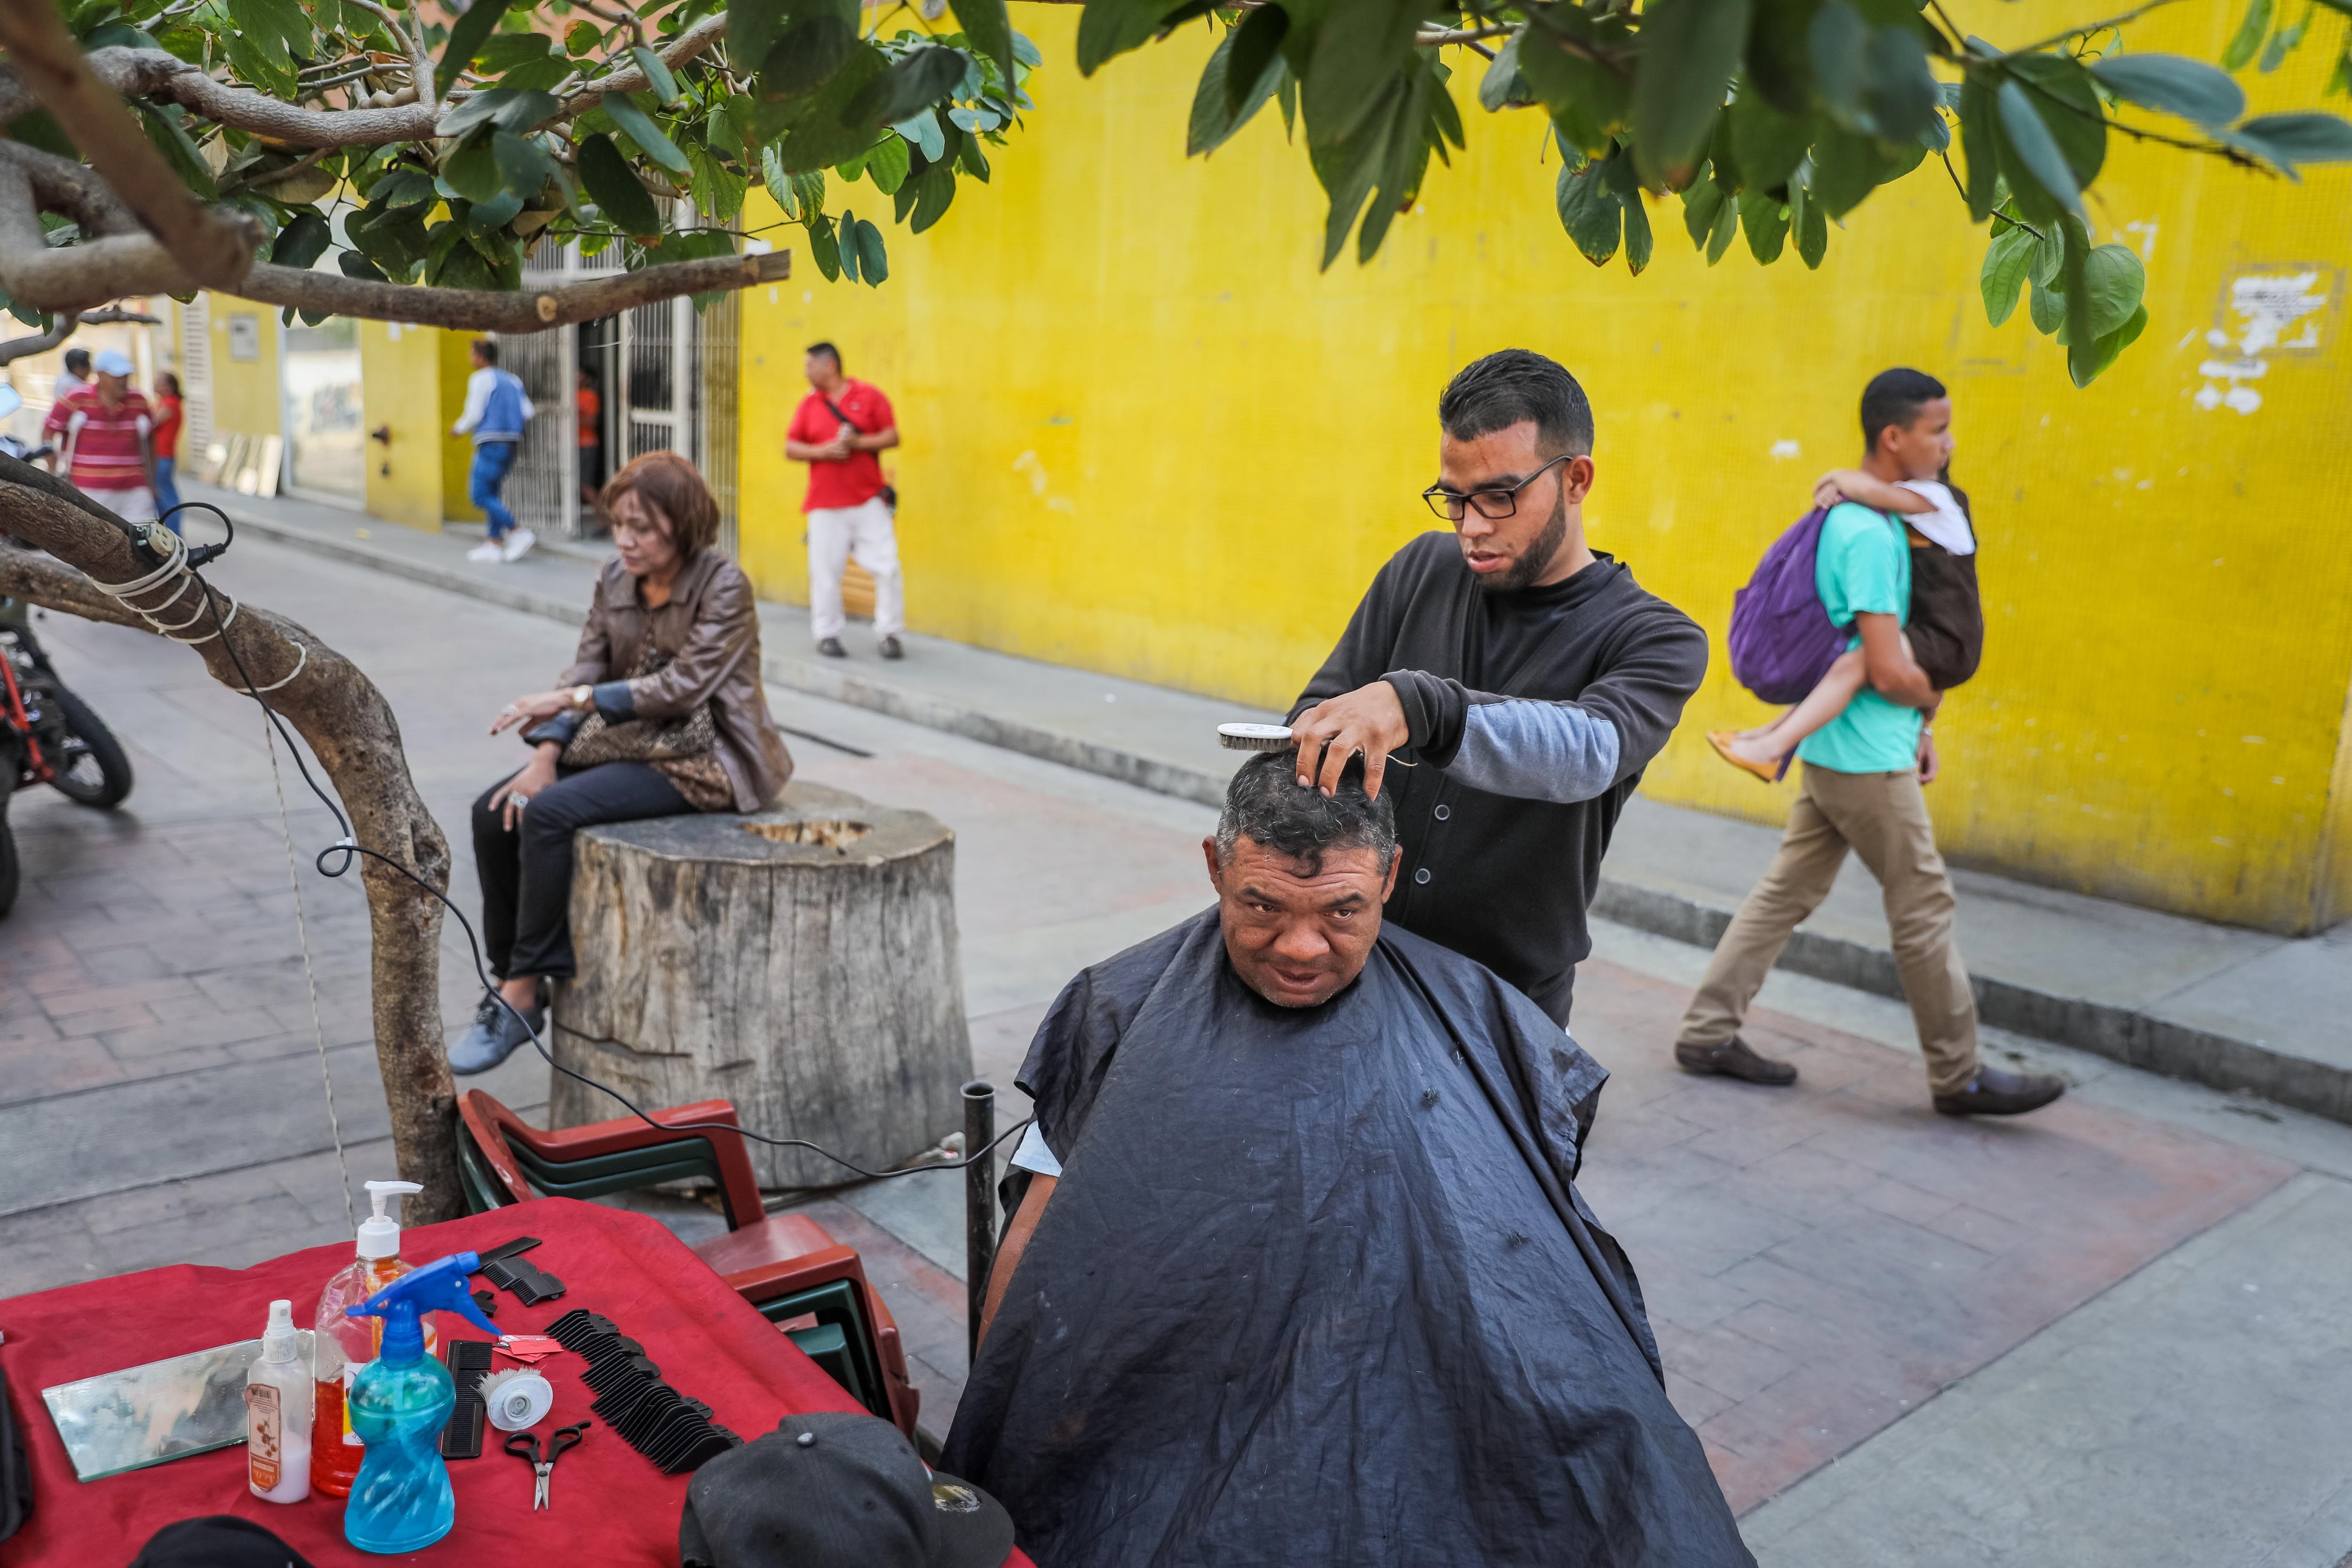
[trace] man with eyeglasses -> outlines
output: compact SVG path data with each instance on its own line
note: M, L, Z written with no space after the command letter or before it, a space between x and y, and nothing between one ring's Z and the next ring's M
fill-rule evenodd
M1592 413L1581 387L1560 364L1528 350L1504 350L1472 363L1453 379L1439 401L1441 477L1423 498L1455 531L1417 537L1382 567L1334 650L1292 710L1300 779L1331 794L1350 757L1362 752L1369 791L1393 786L1403 859L1384 919L1486 964L1567 1026L1577 964L1591 952L1586 916L1616 818L1706 672L1706 637L1686 616L1638 586L1627 566L1586 544L1581 507L1594 482Z

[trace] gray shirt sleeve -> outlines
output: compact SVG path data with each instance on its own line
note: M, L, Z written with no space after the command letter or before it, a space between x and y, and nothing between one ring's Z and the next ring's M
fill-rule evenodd
M1515 700L1472 703L1467 710L1462 743L1444 769L1449 777L1475 788L1507 796L1569 805L1602 795L1616 782L1621 743L1618 729L1609 719L1575 704Z

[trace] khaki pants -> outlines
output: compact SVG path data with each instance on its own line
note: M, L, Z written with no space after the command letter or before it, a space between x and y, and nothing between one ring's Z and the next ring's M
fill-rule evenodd
M1780 847L1769 869L1743 902L1716 949L1706 974L1680 1023L1681 1043L1717 1046L1736 1035L1749 1005L1794 931L1825 899L1850 847L1880 883L1903 989L1912 1010L1934 1093L1956 1092L1971 1080L1978 1068L1977 1019L1973 998L1954 936L1955 897L1915 773L1844 773L1807 765Z

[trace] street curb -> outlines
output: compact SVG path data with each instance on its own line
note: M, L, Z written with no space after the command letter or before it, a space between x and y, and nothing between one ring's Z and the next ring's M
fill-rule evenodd
M2134 1068L2227 1091L2242 1091L2335 1121L2352 1123L2352 1073L2248 1041L2084 997L2063 995L1977 973L1970 985L1982 1024L2099 1055ZM1710 951L1718 942L1735 912L1667 889L1603 878L1591 911L1601 918ZM1905 997L1892 950L1801 928L1792 935L1775 967L1896 1000Z
M2263 1045L2083 997L2063 995L1977 973L1971 981L1980 1020L1986 1025L2101 1055L2128 1066L2227 1091L2242 1091L2340 1122L2352 1123L2352 1071L2279 1052ZM1222 805L1227 781L1216 775L847 673L772 657L763 660L762 677L771 683L1202 805ZM259 518L247 518L240 528L293 547L574 626L582 617L581 605L404 558L368 545ZM1591 910L1597 917L1711 951L1734 912L1671 889L1603 877ZM1777 967L1898 1001L1904 995L1891 950L1803 929L1793 933Z

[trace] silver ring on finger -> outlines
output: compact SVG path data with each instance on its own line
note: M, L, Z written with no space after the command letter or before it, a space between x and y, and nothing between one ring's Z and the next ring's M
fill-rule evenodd
M520 794L510 794L509 797L510 804L519 808L527 807L530 798L529 795Z

